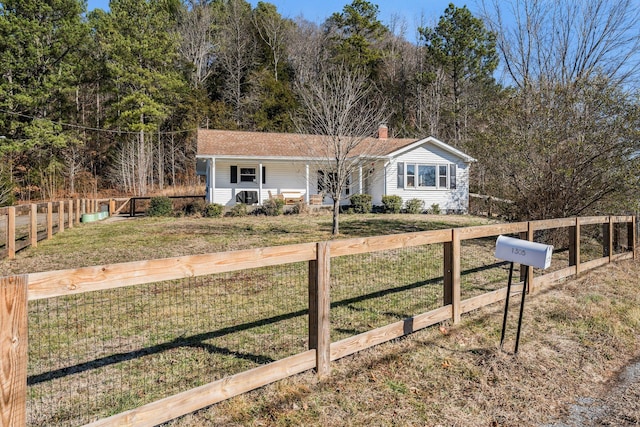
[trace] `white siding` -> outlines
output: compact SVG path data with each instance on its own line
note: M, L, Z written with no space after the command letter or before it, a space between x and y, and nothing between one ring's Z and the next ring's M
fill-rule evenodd
M456 156L429 144L426 144L392 159L388 166L386 175L387 187L386 191L388 195L400 195L404 202L411 199L419 199L425 201L425 209L430 209L432 205L437 204L442 212L451 211L467 212L469 195L469 165ZM456 165L456 189L397 188L397 162L404 162L406 171L406 164L448 165L452 163Z

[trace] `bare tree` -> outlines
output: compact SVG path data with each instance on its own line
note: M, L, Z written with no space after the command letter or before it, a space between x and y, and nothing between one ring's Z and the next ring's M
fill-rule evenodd
M195 88L200 88L213 73L213 63L218 47L214 39L214 16L210 5L203 1L189 0L187 8L181 10L179 18L178 32L181 37L179 48L179 52L182 58L192 65L192 71L190 75L191 82Z
M290 36L287 50L289 62L295 71L296 77L299 81L305 81L320 72L321 64L325 63L329 61L329 52L327 44L328 41L327 36L317 24L298 18Z
M219 59L225 78L223 91L225 99L233 106L235 124L239 127L243 124L243 109L246 99L246 88L249 83L248 77L255 63L256 42L253 31L253 26L251 20L251 6L243 0L229 0L225 5L224 16L221 24L220 41L221 47Z
M81 149L81 145L79 140L75 140L62 150L62 155L66 168L66 174L69 184L69 191L73 196L76 192L75 185L77 175L83 170L84 154Z
M637 169L639 141L637 135L640 117L636 101L629 85L630 79L640 66L637 50L640 42L638 31L640 14L630 1L612 2L605 0L566 0L544 1L511 0L485 4L485 19L498 36L497 45L504 64L507 82L512 84L487 131L477 139L484 139L490 146L488 158L494 187L502 190L499 196L514 200L518 209L517 216L530 219L577 215L610 209L613 201L623 199L634 182L627 177Z
M277 11L274 5L267 3L259 2L257 7L254 11L252 17L254 25L257 30L260 37L270 50L273 67L274 79L278 82L278 68L282 59L286 54L286 45L287 39L290 33L291 21L283 19Z
M382 91L387 98L392 115L390 119L395 124L394 129L397 136L414 136L417 122L416 93L415 89L417 76L419 72L416 51L418 47L406 40L407 22L396 15L392 15L390 22L388 26L389 30L383 37L381 51L383 55L379 70L378 79L381 83Z
M318 169L324 171L324 182L325 192L333 199L333 223L332 232L335 236L339 231L339 214L340 202L348 185L349 177L365 164L371 162L371 157L378 155L382 152L384 140L370 138L384 118L384 108L373 100L375 87L371 84L364 72L342 65L324 69L314 78L299 84L298 89L303 110L303 116L299 119L297 124L301 133L325 136L321 140L304 141L311 157L318 159L317 163Z
M640 23L640 12L632 0L611 1L607 0L512 0L508 1L482 0L483 17L497 37L497 45L508 80L520 89L543 84L552 85L556 84L569 85L581 80L586 81L595 76L604 76L613 84L621 84L636 75L640 65L637 54L640 47L640 37L638 30Z

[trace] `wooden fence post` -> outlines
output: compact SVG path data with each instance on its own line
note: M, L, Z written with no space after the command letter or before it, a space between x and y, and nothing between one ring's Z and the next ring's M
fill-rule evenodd
M569 266L576 266L576 275L580 274L580 232L580 218L576 216L576 221L575 225L569 228Z
M80 211L80 200L78 199L77 198L75 202L76 218L76 225L79 225L80 223L81 216Z
M309 264L309 272L314 273L315 278L309 278L310 294L309 306L310 310L309 317L309 342L310 348L316 348L316 366L318 377L322 379L326 377L330 374L330 347L331 343L330 332L330 247L328 242L319 242L316 247L317 249L316 261ZM313 288L313 296L311 294Z
M84 214L88 213L86 209L87 209L86 204L86 199L84 198L82 199L81 200L81 213Z
M445 306L453 304L453 265L454 261L453 250L453 239L448 242L443 242L443 268L444 276L443 305Z
M450 281L452 312L452 320L454 324L460 323L461 317L461 241L459 231L458 229L453 229L452 232L451 264Z
M73 218L74 212L73 199L70 199L68 203L68 227L69 229L73 228Z
M1 416L0 425L22 427L26 425L27 370L27 343L28 333L27 310L27 275L0 278L0 376L0 382L1 398L0 402Z
M535 288L533 279L534 277L534 270L531 266L527 269L527 273L528 293L535 292ZM527 224L527 240L533 242L534 240L534 236L535 230L532 222L529 221ZM524 280L524 277L521 278Z
M30 207L30 245L35 248L38 243L38 233L37 229L38 219L37 204L31 204Z
M531 228L531 223L528 223L528 230L523 232L520 232L518 236L519 236L520 239L529 241L533 241L533 236L530 237L529 229ZM520 281L524 281L524 276L527 271L530 271L524 265L520 265L519 272L519 279Z
M15 259L16 245L15 238L16 240L16 211L14 206L7 207L7 230L6 234L7 238L8 259Z
M64 201L59 201L58 216L58 227L59 225L58 233L62 233L64 230L64 210L65 212L64 205Z
M636 218L634 215L631 222L627 224L627 245L631 250L633 254L633 259L636 259L637 254L636 247Z
M53 235L53 212L52 202L48 202L47 205L47 239L51 239Z
M317 259L308 261L308 302L309 306L308 325L309 337L308 348L317 350L318 346L318 266Z
M113 199L109 199L109 216L113 216L115 214L116 208L116 201Z
M613 241L613 223L610 215L607 222L602 225L603 237L603 257L608 257L610 263L611 261Z

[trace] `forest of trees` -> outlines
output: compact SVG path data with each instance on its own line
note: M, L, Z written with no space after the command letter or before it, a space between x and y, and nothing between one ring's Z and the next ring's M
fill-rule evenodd
M83 0L1 0L0 15L0 203L9 205L17 200L51 199L110 191L120 194L147 195L171 186L188 186L198 182L195 173L195 131L197 127L282 132L302 132L299 117L305 117L304 89L325 70L336 67L367 76L369 105L378 105L393 137L436 137L479 159L472 167L472 191L512 200L516 216L531 219L636 210L639 200L640 99L638 89L640 22L635 0L484 0L476 17L468 8L449 5L432 25L419 25L417 42L409 41L406 22L397 16L387 23L380 22L378 5L365 0L354 0L321 23L283 17L274 5L260 1L255 7L243 0L111 0L108 10L87 11Z

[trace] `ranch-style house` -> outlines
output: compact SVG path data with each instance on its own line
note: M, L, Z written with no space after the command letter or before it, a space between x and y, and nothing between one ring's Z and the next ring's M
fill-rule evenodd
M325 170L330 160L320 157L312 147L327 146L326 137L318 135L234 131L199 129L197 135L197 173L206 177L206 202L232 206L237 203L260 204L270 198L282 198L288 203L302 201L311 204L331 204L332 200L324 194ZM348 187L343 195L343 203L348 204L350 195L361 193L370 194L374 205L381 205L383 195L399 195L405 202L410 199L422 199L427 207L437 204L443 212L467 212L469 196L469 166L476 159L435 138L411 139L388 138L387 126L380 125L377 137L365 138L353 153L361 159L349 177ZM375 150L367 149L376 146Z

